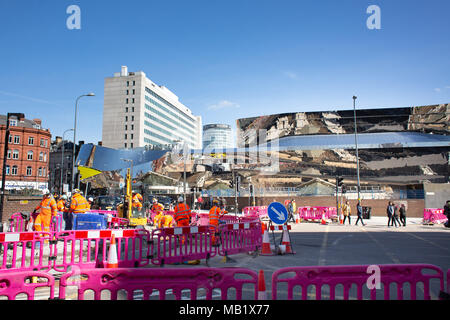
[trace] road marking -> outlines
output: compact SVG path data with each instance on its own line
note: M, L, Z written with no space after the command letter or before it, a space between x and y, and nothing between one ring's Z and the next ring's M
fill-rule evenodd
M325 256L326 258L325 252L326 254L326 246L328 238L329 225L327 225L325 229L324 236L322 243L321 248L319 252L319 263L318 261L319 266L325 265L326 260Z
M346 238L349 238L354 236L352 235L347 235L342 237L341 237L335 240L332 244L332 246L336 246L340 241Z
M439 245L434 242L427 239L425 239L412 233L408 232L406 232L407 234L430 244L441 249L445 250L450 252L450 249L447 247Z

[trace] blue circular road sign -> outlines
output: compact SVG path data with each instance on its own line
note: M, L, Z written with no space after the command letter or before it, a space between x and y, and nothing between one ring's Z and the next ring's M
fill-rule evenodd
M288 213L287 210L284 205L278 202L272 202L268 207L268 215L271 220L276 224L283 224L287 221L288 217Z

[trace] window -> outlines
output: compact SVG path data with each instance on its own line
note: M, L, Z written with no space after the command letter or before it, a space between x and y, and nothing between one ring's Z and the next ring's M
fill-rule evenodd
M17 126L17 119L10 119L9 121L9 125L12 126Z
M26 171L26 176L31 176L32 174L32 167L31 166L27 166Z
M135 89L133 89L132 92L133 96L135 93Z
M43 147L45 146L44 138L43 140L41 137L40 142L40 146Z
M126 95L129 95L129 90L126 90Z
M127 97L126 100L126 104L128 104L129 99Z
M41 176L42 176L42 167L39 167L38 171L38 175Z
M33 160L33 151L28 151L27 156L27 160Z
M135 111L133 106L132 108L132 112L134 112Z
M46 169L47 168L43 167L43 177L46 177Z
M28 145L34 145L34 137L28 137Z
M128 116L125 116L125 120L127 123L128 120Z
M131 130L134 130L134 124L131 125Z
M132 98L132 103L135 103L135 98Z
M131 116L131 121L134 121L134 115Z
M127 135L126 133L124 139L126 140L127 139Z
M127 148L127 143L124 143L124 147Z
M127 88L129 85L129 81L125 82L127 83Z
M131 139L134 139L134 134L131 134Z
M12 159L19 159L19 151L17 150L13 150Z
M8 165L6 165L6 175L10 175L10 166Z
M12 168L11 173L11 175L17 175L18 173L18 166L14 165Z
M125 110L126 113L128 113L128 107L126 107Z
M19 144L20 142L20 136L16 135L14 137L14 144Z
M13 136L11 135L9 135L8 139L8 143L11 144L13 140Z
M135 85L135 81L133 81L133 87Z
M44 157L44 153L42 152L40 152L39 155L39 161L43 161Z
M131 148L133 148L133 143L131 143Z
M11 150L8 150L7 153L7 159L11 159L11 152L12 154Z
M127 129L127 125L125 123L125 132Z

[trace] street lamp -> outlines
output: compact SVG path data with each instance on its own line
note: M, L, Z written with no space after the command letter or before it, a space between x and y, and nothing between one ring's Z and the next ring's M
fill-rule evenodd
M3 232L3 220L2 222L3 212L4 202L6 171L6 163L8 147L9 139L9 119L12 115L13 116L17 117L19 121L25 118L24 114L22 113L7 113L6 122L5 138L4 143L3 168L2 166L2 185L1 189L0 208L0 231Z
M95 94L93 93L89 93L80 96L76 99L75 108L74 127L73 131L74 131L73 143L73 147L72 164L73 165L72 170L72 180L71 191L73 190L75 183L75 154L76 136L77 120L77 116L78 100L83 97L86 96L95 96Z
M356 111L355 102L357 98L356 96L353 96L353 100L354 116L354 125L355 145L356 154L357 168L357 187L358 201L360 201L360 179L359 160L358 150L357 135L357 130L356 115Z
M63 180L64 164L64 160L65 142L65 133L70 131L74 131L74 129L68 129L64 131L62 139L62 146L61 163L61 167L60 184L60 194L62 194L64 190L63 185Z

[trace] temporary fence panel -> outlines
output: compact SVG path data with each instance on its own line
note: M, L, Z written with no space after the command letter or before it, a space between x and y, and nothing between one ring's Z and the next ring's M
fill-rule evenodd
M294 294L300 289L301 293L295 297L304 300L310 299L321 300L354 299L361 300L365 299L378 300L393 300L394 294L397 301L406 299L415 300L419 299L417 292L419 286L425 300L430 300L431 296L430 283L434 280L438 281L439 290L443 291L444 281L443 271L434 265L422 264L399 264L397 265L372 265L350 266L322 266L300 267L290 267L277 270L272 274L272 299L286 299L278 295L287 289L287 300L294 300ZM342 287L342 296L336 292L338 287Z
M0 299L5 297L9 300L15 300L21 298L25 300L38 300L37 293L42 296L42 299L54 299L55 289L55 280L53 276L45 272L29 271L17 271L15 272L4 272L0 273ZM39 282L33 280L39 278ZM23 297L24 294L27 297Z
M107 214L109 214L115 217L116 217L118 212L116 211L118 210L89 210L90 213Z
M219 225L219 236L221 241L221 245L219 249L219 255L224 256L245 252L254 251L258 250L262 246L261 222L250 222L248 223L239 223Z
M425 208L424 211L423 221L426 223L434 223L439 224L444 223L449 219L443 214L444 210L443 209L435 208Z
M50 226L50 231L56 232L61 231L64 229L64 223L63 214L62 212L58 212L52 219Z
M114 235L116 240L118 263L120 267L138 267L148 265L151 246L150 235L149 231L142 229L119 229L115 230L87 230L67 231L55 233L56 237L60 241L55 248L55 261L53 267L56 271L65 272L69 266L77 266L81 268L98 267L105 265L107 261L111 237Z
M121 218L110 215L108 215L107 218L107 228L110 229L126 228L129 224L129 220L125 218Z
M153 255L151 262L156 265L160 265L185 262L190 260L207 259L216 256L216 248L212 246L211 239L211 229L207 226L188 226L186 227L164 228L153 230L152 235L154 249L152 249Z
M53 245L52 233L46 232L23 232L19 233L0 233L0 271L11 270L18 270L22 271L27 270L34 270L38 271L44 269L51 269L53 257Z
M126 269L122 268L112 269L102 269L83 269L77 274L66 274L60 280L59 299L67 299L67 287L77 287L77 300L86 300L89 293L93 291L93 300L144 300L157 299L162 300L177 299L199 300L201 299L210 300L214 299L227 300L257 299L257 284L258 278L256 272L248 269L238 268L185 268L163 269ZM88 279L79 280L80 276Z
M9 220L9 223L8 232L23 232L27 230L28 221L24 219L21 212L17 212L12 214Z

